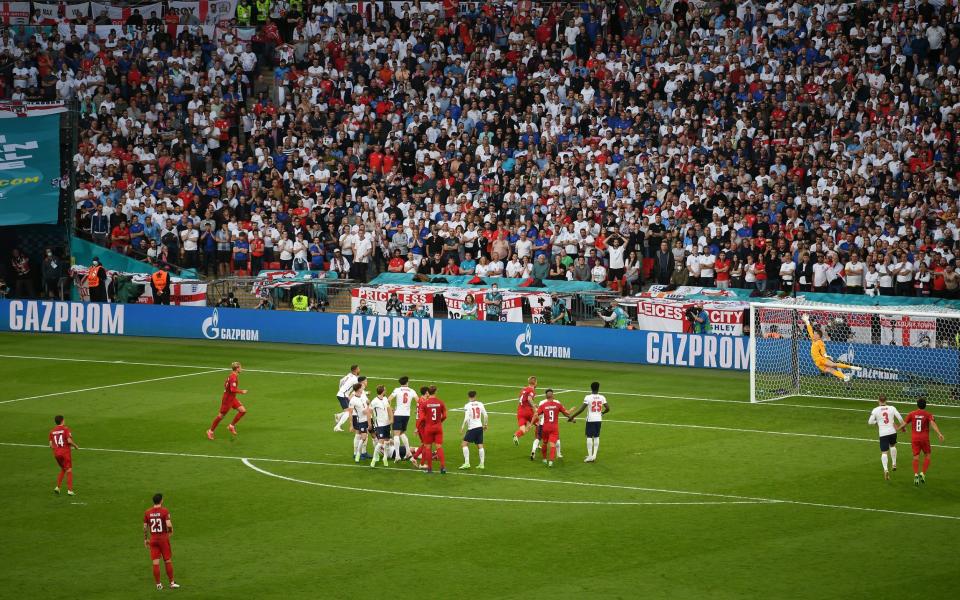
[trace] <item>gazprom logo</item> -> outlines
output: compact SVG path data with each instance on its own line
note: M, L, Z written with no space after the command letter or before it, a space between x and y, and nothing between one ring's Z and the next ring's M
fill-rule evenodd
M259 341L259 330L255 329L225 328L219 327L219 312L217 308L214 308L212 315L203 321L201 327L203 336L211 340L229 340L252 341Z
M532 344L533 335L531 326L527 325L524 332L517 336L515 343L515 348L518 355L523 356L531 356L547 358L553 358L570 359L572 352L570 347L564 346L540 345Z

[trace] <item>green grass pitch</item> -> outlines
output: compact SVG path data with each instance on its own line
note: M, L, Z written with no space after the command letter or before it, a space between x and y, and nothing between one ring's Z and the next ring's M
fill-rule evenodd
M909 445L901 434L899 470L883 482L875 429L866 423L871 403L800 398L751 406L744 373L467 355L278 345L60 336L0 335L0 598L144 598L156 594L141 531L142 515L155 491L163 491L176 528L172 540L176 575L184 598L568 598L810 598L949 597L960 584L960 409L933 408L947 441L936 446L927 485L913 487ZM403 464L386 468L353 465L351 434L331 432L337 379L356 361L374 385L392 386L405 373L418 385L436 382L449 408L462 408L467 390L476 389L491 413L485 473L458 473L461 412L453 412L445 428L449 474L427 476ZM604 422L598 463L584 464L583 420L560 427L565 458L552 470L529 460L530 436L513 446L515 396L531 373L556 390L566 406L579 403L592 380L600 380L613 409ZM230 361L242 360L247 414L234 441L223 423L212 443L203 435L215 413ZM64 413L81 449L74 452L76 498L52 494L57 468L46 445L54 414Z

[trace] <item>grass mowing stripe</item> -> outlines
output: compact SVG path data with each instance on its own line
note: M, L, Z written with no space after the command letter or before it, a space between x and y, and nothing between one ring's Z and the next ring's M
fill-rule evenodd
M673 494L720 498L758 503L781 504L898 515L960 521L960 516L917 512L805 501L785 499L756 497L751 496L646 487L559 480L551 480L539 478L472 473L451 472L452 475L554 484ZM299 460L263 458L247 458L231 456L119 449L93 448L86 448L87 451L93 451L143 455L221 459L239 461L273 462L278 463L369 469L369 467L362 465ZM0 446L35 448L49 448L45 445L4 442L0 442ZM393 471L415 473L421 477L426 477L417 471L406 469Z
M140 380L72 390L18 398L0 401L0 404L5 404L29 400L46 398L85 392L93 391L154 382L181 378L214 373L218 372L229 371L229 369L223 368L205 371Z

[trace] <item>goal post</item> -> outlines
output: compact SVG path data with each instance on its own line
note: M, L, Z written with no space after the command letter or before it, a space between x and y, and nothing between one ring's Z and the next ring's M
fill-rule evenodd
M960 312L937 307L917 306L895 307L872 307L804 302L790 303L753 303L750 307L751 340L750 345L750 393L752 402L765 402L796 396L861 400L875 400L879 394L885 394L890 400L908 402L924 395L931 404L960 406ZM827 358L818 365L811 355L812 342L804 316L809 320L811 330L824 341Z

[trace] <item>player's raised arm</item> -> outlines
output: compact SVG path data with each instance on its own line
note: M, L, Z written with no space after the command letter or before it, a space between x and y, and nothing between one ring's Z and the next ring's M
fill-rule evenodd
M812 340L814 336L814 331L812 326L810 322L809 316L805 313L800 316L805 325L809 338Z

